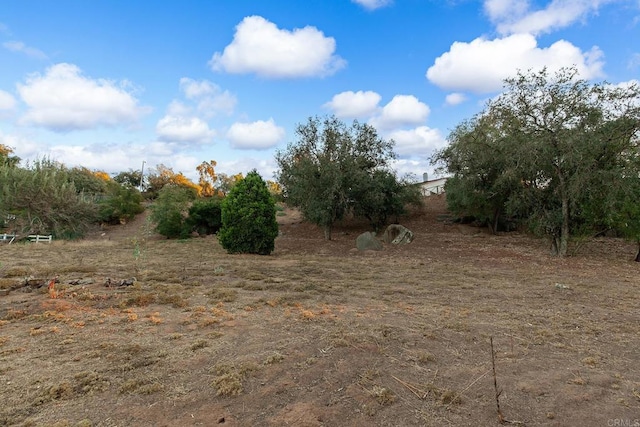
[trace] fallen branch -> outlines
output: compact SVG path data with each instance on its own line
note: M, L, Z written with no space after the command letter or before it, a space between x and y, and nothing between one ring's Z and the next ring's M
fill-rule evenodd
M394 379L404 386L415 395L420 399L425 399L429 392L430 391L425 391L420 389L416 386L401 380L398 378L392 375L393 380Z
M460 396L472 386L488 374L488 373L492 371L490 370L484 373L477 378L461 391L455 394L451 401L445 408L446 409L447 408L456 401L456 399Z

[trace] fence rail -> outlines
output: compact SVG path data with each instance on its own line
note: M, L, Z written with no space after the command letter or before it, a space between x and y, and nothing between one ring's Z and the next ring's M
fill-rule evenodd
M15 234L11 234L3 233L5 234L0 234L0 242L8 242L9 244L13 242L15 240L16 236Z
M52 235L30 235L26 237L30 242L34 242L37 243L42 242L46 242L51 243L52 241Z

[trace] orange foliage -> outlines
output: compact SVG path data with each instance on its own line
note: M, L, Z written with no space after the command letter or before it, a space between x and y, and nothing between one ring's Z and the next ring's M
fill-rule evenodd
M214 167L217 165L216 161L212 160L208 162L204 161L198 166L196 168L200 176L199 181L200 191L199 195L203 197L211 197L218 194L218 190L214 189L214 184L217 179Z
M273 181L267 180L267 182L266 182L269 192L273 195L280 195L282 192L282 188L279 183Z
M7 157L15 151L12 148L5 145L4 144L0 144L0 156Z
M93 175L107 182L111 180L111 177L106 172L102 171L95 171L94 170Z

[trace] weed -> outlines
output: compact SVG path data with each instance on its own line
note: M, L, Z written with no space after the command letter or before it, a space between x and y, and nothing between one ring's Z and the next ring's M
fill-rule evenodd
M193 351L196 351L210 346L209 342L205 340L201 339L196 341L191 345L190 349Z
M434 355L427 351L420 351L416 354L416 358L418 362L422 364L426 364L430 362L434 362L437 360L436 359Z
M211 385L217 389L216 395L223 396L238 395L242 393L243 389L242 381L243 377L239 371L232 365L221 364L214 367L215 375Z
M281 362L283 359L284 361L284 356L281 354L277 352L269 356L263 361L263 365L269 365Z
M228 302L232 302L236 300L238 295L237 291L233 289L221 288L217 288L209 291L206 295L211 298L212 302L219 301Z
M375 385L370 393L377 401L381 405L385 406L390 405L395 401L396 397L392 390L381 386Z

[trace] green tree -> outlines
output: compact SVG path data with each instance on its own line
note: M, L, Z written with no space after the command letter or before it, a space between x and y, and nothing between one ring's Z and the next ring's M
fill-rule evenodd
M409 205L418 206L422 205L422 196L419 188L406 180L400 179L391 171L384 169L377 169L369 173L363 173L360 179L356 179L349 192L353 205L353 211L356 216L366 218L374 229L378 231L386 225L391 218L397 221L399 216L405 214Z
M529 200L534 200L529 219L552 238L552 253L562 256L567 255L569 240L572 232L582 234L596 226L593 217L584 216L583 212L590 210L596 212L607 192L605 188L623 184L624 166L622 159L629 150L637 150L637 132L640 127L640 89L637 84L622 88L604 84L591 84L578 78L576 68L559 70L552 78L545 69L538 73L521 74L512 79L507 79L507 91L489 105L490 112L494 113L502 131L510 140L510 158L517 166L525 183Z
M124 171L120 172L112 178L114 181L124 186L132 188L136 188L140 187L143 180L142 173L140 170L135 170L129 169L128 171Z
M189 237L185 226L185 222L190 203L195 199L195 193L186 187L170 184L162 187L159 191L157 199L151 207L151 220L156 223L156 231L170 239L177 238L185 238Z
M611 189L630 187L638 176L629 171L630 158L637 154L640 125L640 87L636 84L615 87L605 83L591 84L579 79L575 68L568 68L550 77L546 69L536 73L521 74L506 81L505 92L489 103L478 119L456 129L450 138L453 144L435 157L453 176L447 188L447 197L460 206L486 215L491 209L504 210L513 216L525 219L533 230L551 237L552 253L562 256L567 255L570 236L587 234L619 223L621 205Z
M509 156L509 141L497 128L490 114L485 113L458 124L448 137L449 146L435 153L432 159L432 164L440 164L442 168L452 175L445 184L448 209L457 216L473 216L476 220L488 225L493 233L498 232L499 222L505 213L505 205L510 195L517 191L520 181Z
M296 129L297 141L289 145L286 151L280 151L275 155L278 166L277 180L282 187L283 197L287 204L299 208L305 219L323 228L326 239L331 239L332 228L335 222L340 220L354 208L354 191L367 187L377 171L386 170L391 160L395 158L393 150L393 141L387 141L379 137L373 127L356 121L349 127L332 115L321 120L317 117L308 119L307 123L298 125ZM358 207L363 208L363 200Z
M278 234L278 225L276 219L275 203L264 181L257 172L254 170L236 184L222 202L222 226L218 233L219 243L230 253L248 253L264 255L268 255L274 250L276 238Z

